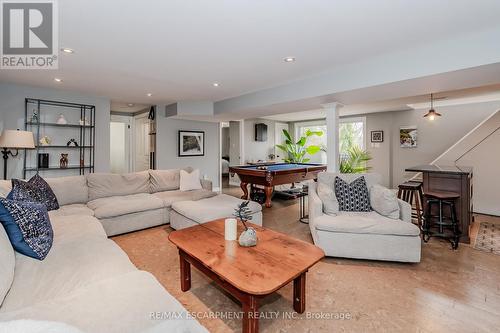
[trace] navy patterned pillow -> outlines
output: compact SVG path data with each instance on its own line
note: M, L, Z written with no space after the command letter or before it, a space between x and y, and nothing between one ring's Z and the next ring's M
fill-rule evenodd
M371 209L368 190L364 176L359 177L349 184L338 176L335 179L335 191L339 206L339 211L369 212Z
M7 198L12 200L19 201L29 201L43 204L48 211L59 209L59 205L56 197L52 190L48 184L43 178L36 174L27 182L17 179L12 179L12 190L9 194Z
M16 201L0 198L0 221L5 229L13 248L18 252L25 255L36 259L43 260L47 255L52 246L53 240L53 232L48 213L44 205L36 203Z

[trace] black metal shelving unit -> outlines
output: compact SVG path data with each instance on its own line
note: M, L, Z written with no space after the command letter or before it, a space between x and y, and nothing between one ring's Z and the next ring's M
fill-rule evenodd
M29 173L47 171L78 170L80 175L94 172L95 156L95 106L91 105L31 98L25 98L25 130L33 132L35 137L35 150L24 149L23 176L25 179ZM39 168L38 162L38 152L49 150L66 149L73 151L77 150L79 158L79 165L69 165L63 168L59 166L51 165L47 168ZM52 145L40 145L41 131L44 128L63 128L75 130L75 134L79 137L78 146ZM79 113L78 124L74 123L58 124L55 122L46 121L44 112L48 112L45 108L60 108L58 112L64 110L65 113L61 113L74 119ZM36 111L38 116L38 121L33 122L29 111ZM34 165L28 165L29 158L33 163L32 154L35 153ZM79 124L81 120L84 124Z

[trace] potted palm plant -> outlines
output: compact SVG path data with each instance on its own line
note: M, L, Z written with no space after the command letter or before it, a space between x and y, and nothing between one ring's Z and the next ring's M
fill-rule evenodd
M291 137L290 133L285 129L283 129L283 133L286 139L284 144L277 144L276 147L283 151L287 154L287 158L283 159L288 163L306 163L311 160L307 156L306 158L306 154L313 155L319 152L322 148L318 145L310 145L306 146L308 139L313 136L322 136L324 132L320 131L312 131L308 129L305 134L306 135L300 137L298 141L294 142Z

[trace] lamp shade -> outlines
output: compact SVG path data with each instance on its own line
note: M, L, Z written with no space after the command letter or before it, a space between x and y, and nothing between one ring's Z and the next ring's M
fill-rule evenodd
M31 149L35 148L33 137L33 133L29 131L13 130L4 130L0 137L0 147L5 148L26 148Z

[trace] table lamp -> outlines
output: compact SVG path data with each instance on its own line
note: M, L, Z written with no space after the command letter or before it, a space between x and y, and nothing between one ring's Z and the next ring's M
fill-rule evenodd
M7 179L7 161L10 154L13 158L18 155L18 149L31 149L35 148L33 137L33 133L29 131L13 130L4 130L0 137L0 147L3 148L2 151L4 162L4 179ZM15 148L15 153L14 153L8 148Z

